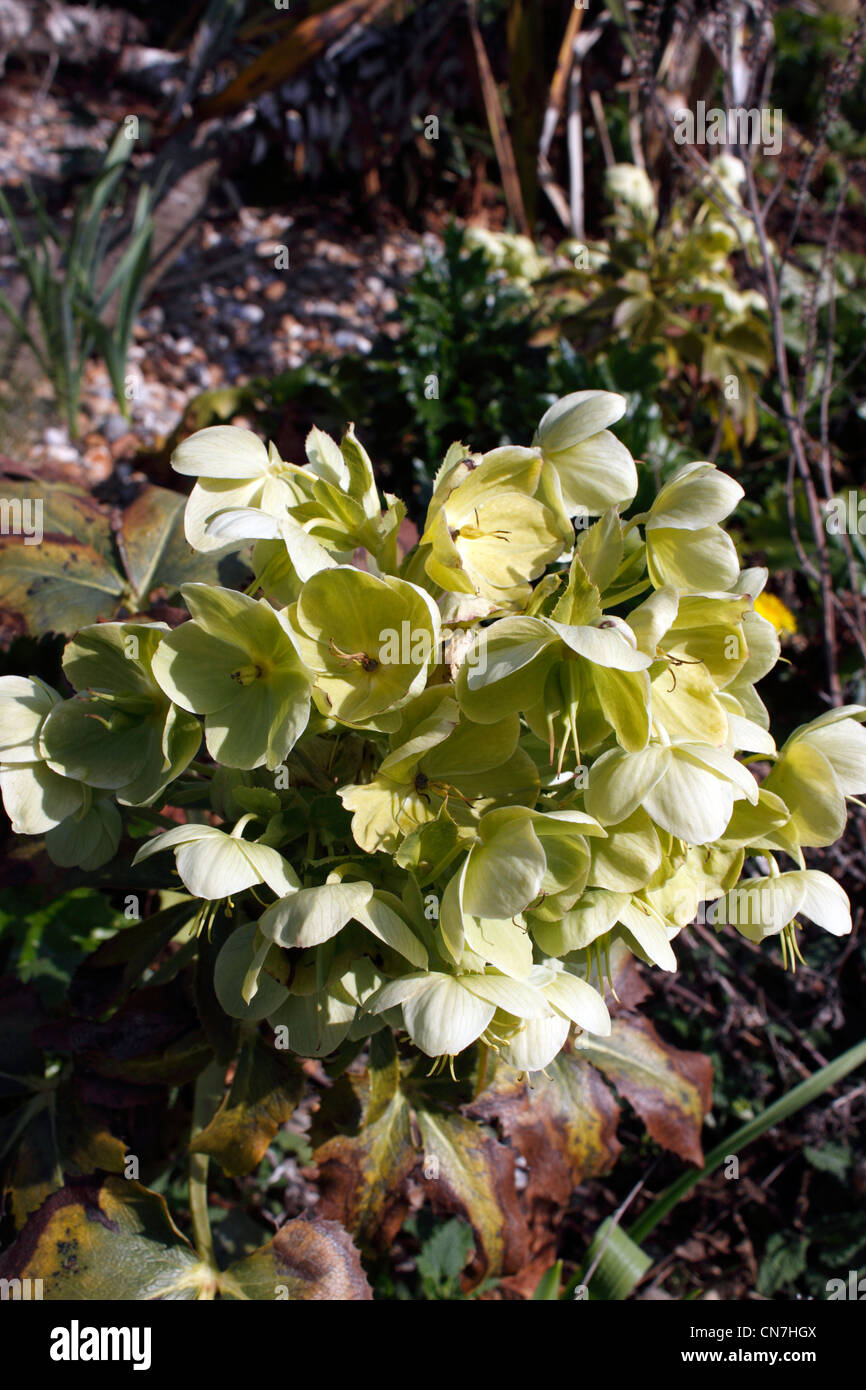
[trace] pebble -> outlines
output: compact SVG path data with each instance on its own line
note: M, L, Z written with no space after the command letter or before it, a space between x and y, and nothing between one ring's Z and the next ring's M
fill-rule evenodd
M113 444L129 431L129 423L122 416L117 415L109 417L100 425L101 432L109 444Z
M163 327L165 319L165 311L160 305L151 305L139 315L138 325L143 327L150 333L158 333Z
M349 351L356 351L366 355L372 350L373 344L371 340L360 334L347 330L340 330L335 333L334 338L335 345L342 350Z
M90 444L85 448L83 458L92 481L103 481L110 476L113 468L113 462L112 451L102 442L96 442Z
M115 460L121 458L132 458L141 450L141 441L136 433L128 431L118 438L111 447L111 457Z

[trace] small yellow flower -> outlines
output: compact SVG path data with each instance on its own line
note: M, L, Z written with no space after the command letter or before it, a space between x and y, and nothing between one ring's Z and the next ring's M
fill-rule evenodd
M757 597L754 603L754 611L773 625L779 633L793 635L797 633L797 623L794 615L784 603L776 596L770 593L763 593Z

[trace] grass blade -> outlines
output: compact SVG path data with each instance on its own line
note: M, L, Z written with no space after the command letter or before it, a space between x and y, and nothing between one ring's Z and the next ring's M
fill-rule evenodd
M679 1178L658 1198L647 1209L629 1230L630 1239L640 1244L687 1193L729 1156L738 1152L766 1132L812 1102L851 1072L866 1063L866 1038L817 1071L723 1141L706 1156L705 1166L701 1169L690 1169Z

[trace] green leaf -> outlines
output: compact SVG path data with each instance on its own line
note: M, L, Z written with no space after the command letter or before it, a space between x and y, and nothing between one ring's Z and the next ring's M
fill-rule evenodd
M102 1012L108 1003L117 1002L140 978L143 972L196 913L197 904L190 899L169 906L134 924L130 924L97 947L77 973L72 986L71 1004L79 1011L88 1011L86 1007L92 1000L95 1004L95 1012Z
M20 1122L12 1145L14 1156L5 1168L3 1188L15 1228L20 1229L28 1217L72 1177L85 1176L96 1172L123 1173L127 1146L107 1130L73 1095L69 1086L63 1086L56 1091L36 1093L16 1117Z
M587 1253L584 1269L588 1272L599 1253L603 1252L589 1284L590 1298L594 1300L625 1301L652 1265L652 1260L627 1234L624 1230L609 1218L599 1226Z
M147 486L122 514L118 540L128 577L138 603L144 607L155 588L166 587L170 596L178 592L182 584L197 581L240 586L246 568L230 556L235 545L201 554L192 550L184 534L185 496L156 486Z
M208 1154L219 1162L228 1177L242 1176L257 1167L278 1130L289 1119L304 1093L304 1076L298 1065L281 1054L257 1034L244 1041L229 1092L216 1114L205 1128L197 1133L190 1147L190 1152Z
M558 1301L560 1296L560 1290L562 1283L562 1260L557 1260L541 1277L532 1296L532 1301Z
M803 1151L804 1156L811 1167L819 1171L829 1173L844 1182L853 1161L852 1148L846 1144L838 1144L828 1143L820 1147L806 1145Z
M409 1106L400 1084L400 1066L390 1029L373 1037L368 1075L364 1078L343 1076L337 1084L337 1097L347 1098L356 1116L351 1132L330 1138L315 1150L314 1160L319 1170L320 1212L341 1222L356 1238L364 1250L389 1243L399 1229L408 1206L401 1190L419 1159L412 1138Z
M526 1252L527 1229L514 1184L514 1159L508 1149L488 1136L478 1124L458 1115L447 1114L418 1106L416 1112L424 1154L425 1171L436 1174L430 1182L430 1200L434 1210L454 1212L465 1217L471 1224L476 1236L476 1257L469 1277L472 1283L519 1268Z
M771 1297L779 1291L790 1287L807 1268L807 1252L811 1236L774 1231L770 1236L758 1270L757 1291L765 1297Z
M132 1180L110 1177L74 1179L53 1195L31 1216L17 1240L0 1258L0 1278L41 1278L45 1300L102 1301L196 1300L212 1275L172 1222L163 1197Z
M12 622L29 632L74 632L77 628L114 615L123 595L124 583L116 567L109 523L98 505L84 494L58 485L39 483L38 495L42 502L41 527L43 534L40 544L29 543L24 535L0 537L0 611L4 611ZM34 485L3 479L3 497L22 507L22 522L28 523L27 501L34 501Z
M416 1259L416 1268L421 1278L426 1297L434 1299L451 1299L459 1296L459 1278L474 1245L472 1230L464 1221L454 1218L436 1226L432 1233L422 1242L421 1249Z

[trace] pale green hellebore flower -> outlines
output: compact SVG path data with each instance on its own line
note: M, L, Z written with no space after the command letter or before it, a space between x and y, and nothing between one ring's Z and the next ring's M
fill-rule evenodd
M548 740L553 760L557 729L561 729L560 771L570 737L578 756L579 710L591 695L602 716L602 730L612 727L622 745L634 750L645 746L650 735L650 683L647 673L652 657L638 650L635 635L622 619L601 615L593 622L570 625L548 618L503 618L481 631L469 658L459 671L456 686L459 703L469 718L484 725L518 710L524 712L533 730Z
M152 674L152 660L162 638L171 631L166 624L117 623L96 624L82 629L64 650L63 669L78 695L55 706L46 717L41 733L41 745L52 770L97 788L113 791L121 804L144 804L153 801L166 785L180 775L195 756L201 741L201 727L193 716L172 704Z
M311 679L299 656L287 623L268 603L218 586L196 583L182 586L181 592L193 618L163 638L152 660L153 675L170 699L184 709L205 716L205 741L212 758L226 766L251 770L265 764L271 771L281 764L307 726L310 709Z
M365 955L346 966L340 961L320 978L317 959L286 972L291 979L291 989L262 967L274 944L262 936L256 923L248 923L233 930L221 949L214 970L214 988L221 1005L230 1016L252 1024L268 1017L272 1028L286 1027L290 1049L303 1056L323 1056L333 1051L347 1037L364 1037L384 1026L386 1021L361 1012L366 999L387 980Z
M651 182L645 170L631 163L618 163L611 166L606 170L604 183L606 195L610 198L619 200L633 211L654 222L657 212L655 193Z
M843 833L847 819L846 798L866 792L866 731L859 721L866 718L866 707L851 705L833 709L795 731L783 747L763 787L779 796L792 814L788 830L801 847L823 847L834 843Z
M79 867L89 871L99 867L115 855L121 832L121 820L116 807L103 798L95 798L89 787L52 769L46 761L40 735L49 714L64 703L58 693L40 679L9 676L0 678L0 793L15 834L45 835L48 854L60 867Z
M551 959L533 966L528 982L539 989L551 1009L546 1017L524 1019L515 1030L499 1011L494 1020L493 1031L503 1030L505 1037L500 1049L501 1060L518 1071L529 1073L547 1068L561 1050L574 1023L581 1031L603 1037L611 1034L611 1023L606 1004L596 989L573 972L561 961Z
M231 835L210 825L184 824L163 832L148 840L138 851L133 862L137 864L166 849L174 849L177 871L191 896L213 902L230 897L263 882L281 897L299 890L297 874L274 848L241 838L242 822Z
M347 957L322 982L318 975L318 958L309 965L306 980L300 967L294 975L290 993L275 1010L271 1006L275 994L274 979L263 969L268 955L276 947L311 951L332 941L354 921L391 950L415 966L426 970L427 951L405 919L400 900L363 882L342 882L336 870L325 885L304 889L276 903L263 914L250 944L253 950L238 991L232 986L235 1016L257 1018L266 1013L273 1028L287 1027L291 1048L303 1056L325 1056L347 1039L361 1039L380 1029L386 1021L366 1012L367 1002L386 980L383 974L365 955L355 958L358 945L350 940Z
M469 853L460 875L459 903L462 912L474 917L510 919L525 910L539 897L573 891L575 897L582 891L589 869L589 850L584 837L607 835L601 825L589 815L571 809L547 813L520 807L505 807L487 812L478 823L478 840Z
M435 971L413 973L382 986L366 1002L365 1007L376 1014L400 1006L404 1023L415 1045L431 1057L455 1055L487 1034L500 1050L505 1061L521 1070L540 1070L559 1052L573 1024L602 1036L610 1033L610 1018L606 1007L599 993L556 960L533 967L529 979L519 981L496 972L469 972L452 975Z
M819 870L796 870L766 877L749 879L718 900L711 913L714 925L732 924L740 934L755 942L782 932L801 914L833 935L839 936L851 933L852 925L849 900L843 889L831 876Z
M752 752L775 754L775 745L769 733L770 715L754 687L777 663L781 651L779 635L773 625L750 608L741 619L747 654L745 663L740 666L731 682L722 684L720 699L727 712L729 727L729 746ZM758 567L742 570L735 588L736 593L744 595L754 602L766 585L768 572L765 568Z
M504 1063L520 1073L530 1074L547 1068L560 1053L568 1037L571 1027L569 1020L563 1014L551 1011L545 1018L522 1021L518 1027L507 1031L509 1021L498 1014L494 1020L494 1027L502 1027L505 1034L504 1040L499 1044L499 1055Z
M255 994L248 1001L244 999L242 990L256 943L257 927L255 922L248 922L235 927L226 938L216 959L213 978L214 990L220 1005L229 1016L251 1023L259 1022L278 1009L288 996L288 988L268 972L261 972L257 978Z
M252 507L221 512L208 525L208 534L223 542L231 541L240 544L255 541L259 543L254 554L254 569L261 588L269 592L290 582L291 602L297 598L302 584L320 570L335 567L338 562L327 548L309 532L311 524L301 525L288 512L278 518Z
M604 836L604 830L588 816L573 810L545 813L522 807L503 807L487 812L478 823L477 838L458 872L453 875L443 894L439 922L442 949L459 965L467 948L478 958L516 980L527 979L533 964L532 943L526 923L556 919L573 904L585 888L590 866L590 852L585 836ZM534 908L524 921L520 915Z
M54 707L62 703L62 698L56 690L36 677L28 678L11 675L0 677L0 763L28 763L41 760L39 736L46 717Z
M732 600L678 594L671 586L663 586L630 613L627 622L637 639L638 649L667 663L651 682L650 711L652 728L671 740L686 739L722 747L730 736L727 710L718 697L718 680L732 681L737 667L728 659L734 643L740 667L745 661L745 641L741 626L736 621L748 604L748 599Z
M621 935L633 954L667 972L674 972L678 969L676 957L670 945L670 939L675 933L661 913L644 894L636 894L619 911L617 933Z
M557 478L565 511L569 517L598 514L611 507L629 503L634 498L638 484L637 471L630 452L607 428L623 416L628 406L625 398L615 393L588 389L566 395L549 408L540 421L536 434L536 441L546 465Z
M598 888L589 888L559 922L539 923L533 927L533 935L540 946L552 956L578 951L598 951L602 940L612 935L623 939L632 953L668 972L676 971L677 963L669 941L670 931L666 918L656 906L644 896Z
M387 895L376 892L370 883L330 881L324 885L302 889L270 907L259 921L259 933L268 940L280 946L304 949L321 945L335 937L351 920L359 923L413 964L426 968L427 952Z
M548 959L534 966L529 976L530 983L539 988L554 1011L558 1013L584 1031L600 1036L610 1036L611 1022L607 1006L601 994L569 965L559 959Z
M502 618L480 632L474 649L461 667L458 676L458 700L469 717L478 723L491 723L514 711L528 708L535 704L546 677L553 666L574 654L591 666L627 672L643 672L651 665L651 658L638 650L634 635L621 619L607 615L592 623L571 626L544 618Z
M657 874L642 895L651 907L657 910L666 921L679 929L689 925L694 919L700 903L717 899L735 886L741 874L744 860L744 850L726 841L723 845L707 848L701 847L691 848L680 862L670 858L665 862L663 874ZM766 800L753 807L743 800L736 807L745 807L755 819L763 818L769 826L773 816L768 812Z
M288 612L295 642L309 670L315 674L321 712L348 725L369 724L388 716L394 728L398 722L395 713L423 690L429 673L440 659L440 623L438 610L430 595L416 585L392 576L379 577L349 565L319 572L306 583L297 602Z
M279 1007L268 1014L268 1023L273 1030L286 1028L287 1047L299 1057L328 1057L347 1040L357 1036L355 1026L360 1011L356 1003L337 984L314 995L289 995ZM366 1036L367 1032L361 1028L360 1036Z
M734 544L718 523L728 516L744 494L741 486L710 463L699 462L686 465L675 473L659 492L648 513L631 519L644 522L649 575L655 588L670 586L681 592L710 594L732 591L739 577L739 562Z
M662 848L658 830L644 809L640 806L619 824L608 827L607 839L594 838L591 842L592 859L588 880L589 887L606 889L616 893L631 893L647 886L660 867L662 860Z
M345 808L353 812L352 833L358 846L370 853L380 850L395 853L401 837L436 819L445 802L456 812L465 806L471 813L476 784L482 785L488 797L499 791L498 780L478 776L501 769L504 774L516 751L520 728L516 714L487 727L481 739L477 726L462 718L448 686L431 686L404 709L400 728L391 735L392 747L371 782L344 786L338 790Z
M641 805L657 826L689 845L707 844L720 838L730 821L735 801L743 797L756 804L759 790L754 776L725 750L685 741L666 745L655 743L635 753L614 749L603 754L591 766L585 798L586 811L605 826L619 824Z
M435 971L413 973L389 982L368 999L365 1006L370 1012L379 1013L400 1006L406 1029L416 1046L429 1057L437 1057L458 1054L484 1034L499 1007L518 1018L548 1016L551 1011L541 991L531 985L496 974L469 973L456 975Z
M477 462L468 456L439 474L420 544L431 548L425 562L428 577L446 591L477 595L505 608L525 601L530 592L530 583L571 543L571 529L557 511L536 495L542 476L542 460L538 450L508 446L490 451Z
M565 956L571 952L585 950L613 930L631 899L630 891L620 892L590 887L559 921L540 923L534 927L533 934L539 946L550 957Z
M386 510L382 512L371 461L350 424L340 444L314 426L306 439L307 467L282 462L272 444L267 455L261 442L247 432L243 441L233 440L227 428L224 440L206 430L186 443L175 457L182 471L237 469L239 465L213 456L224 446L230 456L243 447L255 478L242 484L217 476L196 486L184 514L188 537L201 548L226 545L229 550L253 542L252 564L258 587L277 608L296 602L305 582L319 571L350 561L358 547L368 551L378 572L393 573L398 569L398 532L407 510L401 500L386 493Z
M172 455L172 466L179 474L198 478L184 508L184 526L187 542L201 553L225 548L227 537L209 533L208 524L218 513L232 509L257 508L272 516L280 516L292 502L298 500L298 489L292 486L293 466L283 463L273 443L268 447L251 431L235 426L218 425L199 430L179 445Z
M43 761L30 763L0 764L0 784L4 805L14 833L32 835L43 834L86 807L89 801L88 790L80 783L55 773Z
M89 871L95 870L116 856L122 830L122 820L116 807L106 796L96 797L89 792L80 812L65 819L45 833L45 846L50 858L60 867L74 867Z

